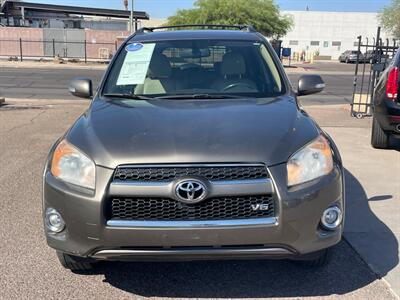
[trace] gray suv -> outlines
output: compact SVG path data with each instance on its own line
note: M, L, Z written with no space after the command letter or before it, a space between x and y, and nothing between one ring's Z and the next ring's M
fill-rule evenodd
M344 200L343 168L339 153L333 141L298 104L297 97L319 92L325 87L320 75L308 75L300 78L298 89L294 91L275 52L267 40L250 26L214 26L182 27L144 28L127 39L113 58L99 87L92 96L92 81L79 77L71 82L69 91L76 96L92 99L90 106L51 148L45 167L43 181L43 214L47 244L55 249L62 266L75 271L89 270L98 260L126 260L130 261L265 258L278 258L298 260L309 265L323 265L327 260L328 248L340 242L343 229Z
M349 50L347 51L346 51L339 56L339 62L343 63L356 63L358 58L359 63L360 62L364 62L365 59L363 54L359 51L355 50Z

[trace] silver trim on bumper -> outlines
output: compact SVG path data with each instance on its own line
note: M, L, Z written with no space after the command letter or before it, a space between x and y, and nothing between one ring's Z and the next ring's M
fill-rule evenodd
M141 257L145 256L150 257L170 257L175 256L184 258L185 257L197 257L227 256L231 258L237 256L258 256L262 255L269 256L287 256L295 254L285 248L275 247L270 248L238 249L227 248L225 249L172 249L150 250L118 250L120 249L112 250L101 250L93 254L91 257L97 259L104 259L130 257Z
M207 198L210 198L224 196L234 196L257 195L269 195L274 193L272 179L254 179L252 180L240 180L218 181L209 181L208 193ZM175 198L175 188L176 182L153 182L149 181L137 182L131 182L115 181L110 184L109 194L114 196L149 197L166 197Z
M226 227L243 227L266 226L274 226L278 225L278 220L275 216L270 218L257 218L253 219L231 220L221 220L199 221L144 221L122 220L111 220L107 221L107 226L114 228L181 228L203 228Z

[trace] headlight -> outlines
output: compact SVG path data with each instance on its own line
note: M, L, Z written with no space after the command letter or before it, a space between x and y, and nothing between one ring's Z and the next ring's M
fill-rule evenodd
M54 152L51 165L51 171L52 175L64 181L72 184L90 189L95 189L95 166L94 162L83 153L66 141L64 140L59 143Z
M288 180L288 186L291 186L307 182L327 174L331 172L333 168L333 160L330 146L326 138L321 135L319 137L292 155L287 164Z

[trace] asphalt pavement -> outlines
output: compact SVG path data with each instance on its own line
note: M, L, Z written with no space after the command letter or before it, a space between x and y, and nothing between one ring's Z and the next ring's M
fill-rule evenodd
M140 299L150 297L157 299L221 298L232 299L244 298L249 299L280 298L301 299L306 298L331 299L339 296L345 299L399 299L400 291L399 241L400 235L400 183L397 179L400 166L400 141L393 140L393 150L373 150L369 144L371 119L357 120L349 116L347 97L351 97L353 77L350 72L354 66L327 63L313 65L303 70L290 70L289 75L294 84L301 74L321 73L328 86L324 93L310 97L299 98L306 109L336 141L343 157L346 170L346 223L344 240L334 248L329 266L319 269L305 269L295 263L287 261L242 261L163 263L102 263L95 271L85 275L73 273L63 269L58 263L54 251L47 247L42 229L41 206L41 180L43 165L49 148L87 107L91 102L70 97L66 88L71 77L84 76L94 79L96 84L102 75L103 70L63 68L0 68L0 84L9 104L0 108L0 247L0 299Z
M41 214L41 179L44 161L50 146L88 106L88 101L77 100L73 101L36 101L20 102L0 108L0 200L0 237L1 241L0 254L0 299L138 299L147 297L177 299L196 298L238 298L257 299L282 297L299 299L315 297L321 299L339 296L345 299L397 299L389 285L349 243L346 239L334 248L331 261L327 267L319 269L306 269L290 261L235 261L213 262L157 263L103 263L94 272L83 275L64 270L58 263L54 251L47 247L43 233ZM358 129L365 136L369 130L369 124L364 122L359 125L340 109L325 109L309 107L309 112L336 137L342 137L339 144L348 144L348 137L343 139L351 126ZM348 201L355 199L363 200L366 196L362 184L352 175L353 165L348 165L348 180L353 188L347 192ZM397 240L391 233L392 243L390 247L391 251L381 255L389 255L391 264L386 264L385 272L390 273L398 264ZM370 214L358 215L360 221L369 222ZM346 149L344 155L352 157L352 150ZM329 123L330 112L336 122ZM395 154L387 152L379 155L383 157ZM369 211L364 205L363 212ZM397 194L394 199L400 200Z
M82 69L64 68L60 64L60 68L43 68L39 66L32 68L20 68L0 67L0 90L2 90L2 94L8 99L12 98L27 99L48 99L52 100L69 99L77 99L68 93L68 85L71 79L78 77L87 77L92 79L96 88L104 72L102 69Z
M0 90L6 98L13 99L17 98L22 99L48 99L52 100L69 99L77 99L69 94L67 87L71 79L75 77L86 77L92 79L96 88L104 73L105 67L96 68L80 66L75 68L72 65L67 68L62 65L54 66L50 67L46 65L42 68L40 63L31 63L26 65L16 62L15 67L5 66L0 66ZM347 104L351 102L353 90L354 70L354 65L348 65L336 63L320 63L297 68L287 68L286 70L293 85L296 87L299 77L303 74L321 74L327 85L326 89L323 93L316 95L301 97L300 100L303 105L322 104L332 105L333 104ZM300 73L297 69L301 69Z

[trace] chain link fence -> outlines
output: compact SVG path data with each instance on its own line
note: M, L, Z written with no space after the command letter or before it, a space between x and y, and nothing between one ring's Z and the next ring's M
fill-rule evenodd
M85 62L92 61L109 61L113 56L121 43L117 41L113 42L87 42L86 40L82 41L62 41L54 39L50 40L29 40L20 38L18 39L0 39L0 58L12 60L37 59L44 59L57 57L68 60L77 60Z

